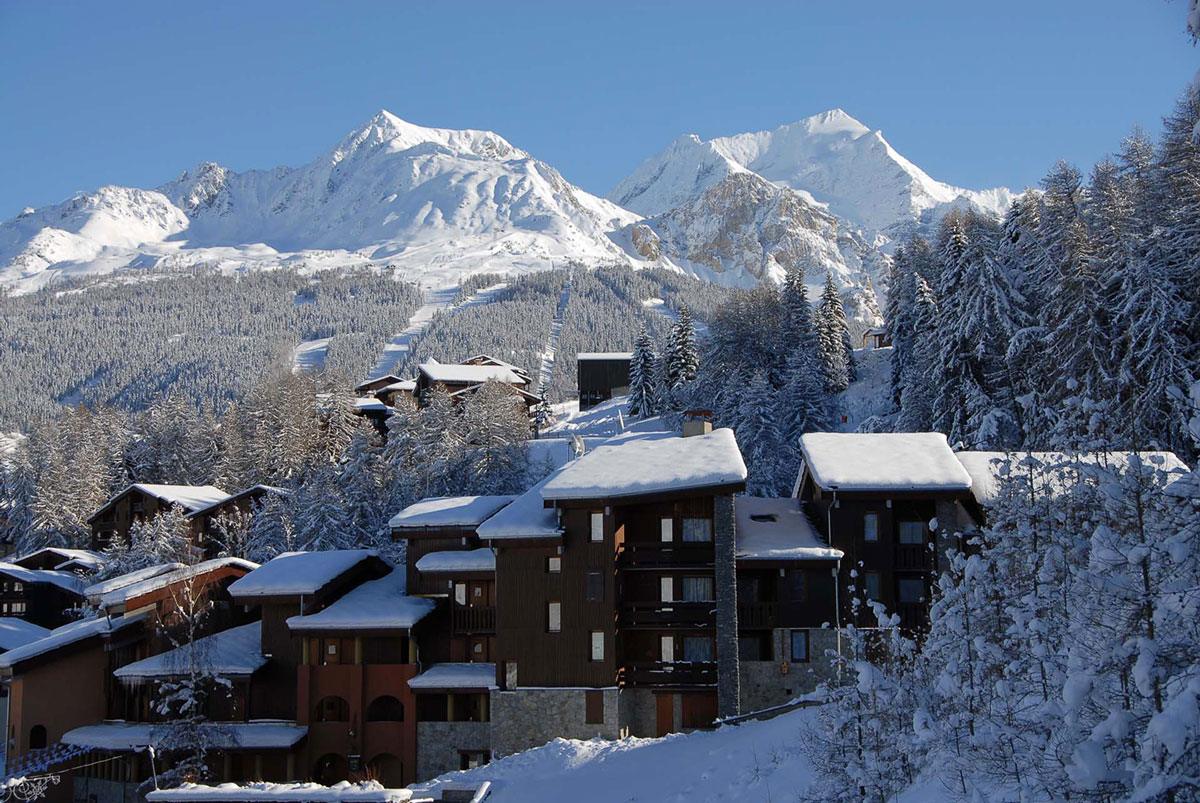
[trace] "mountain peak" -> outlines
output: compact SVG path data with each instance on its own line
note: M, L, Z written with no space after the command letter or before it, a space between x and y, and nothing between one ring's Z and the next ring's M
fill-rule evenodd
M381 109L367 122L343 138L332 155L334 163L339 162L358 151L382 148L389 152L402 151L425 144L440 146L458 154L498 159L524 158L527 154L515 148L502 137L491 131L467 129L446 129L421 126L406 120L385 109Z
M871 131L868 127L841 108L834 108L806 118L790 126L785 125L780 128L785 129L795 126L802 127L810 134L835 134L846 133L856 138Z

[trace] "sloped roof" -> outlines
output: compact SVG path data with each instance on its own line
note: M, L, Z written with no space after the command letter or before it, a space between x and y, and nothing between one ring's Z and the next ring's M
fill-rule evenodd
M511 495L481 496L429 497L408 506L391 518L389 524L393 529L424 528L475 527L516 498Z
M369 558L377 558L379 554L375 550L357 549L283 553L231 584L228 590L235 599L276 596L293 596L313 594L345 572Z
M281 487L264 484L258 484L236 492L192 512L188 517L196 517L204 515L214 509L248 496L256 494L265 494L277 495L286 497L291 495L291 491Z
M320 611L312 614L293 616L286 621L292 632L350 630L356 631L410 629L435 608L436 604L432 599L405 596L405 572L395 570L383 577L363 583Z
M239 558L225 557L202 561L192 565L184 565L169 571L155 574L121 586L102 595L100 599L101 606L107 607L123 603L134 598L207 573L228 567L243 569L249 573L259 568L259 564Z
M267 660L261 653L261 622L255 622L228 629L196 640L197 655L202 656L207 670L222 676L249 676L266 664ZM192 654L192 647L179 647L118 668L113 675L126 681L175 676L189 672L188 662Z
M602 499L734 485L746 482L747 470L732 430L723 427L707 434L689 437L641 438L599 447L568 464L548 480L541 492L544 500Z
M495 571L496 566L495 555L491 549L486 547L469 550L450 550L431 552L424 555L416 561L416 569L423 573L441 573Z
M407 682L413 690L428 689L496 689L495 663L452 663L448 662L435 664Z
M835 560L843 557L842 551L827 546L812 525L797 498L769 498L740 496L735 499L736 539L736 559L740 561L769 560Z
M10 617L0 617L0 650L11 650L23 646L51 634L49 629L18 618Z
M950 448L943 434L934 432L918 433L829 433L805 433L800 439L804 465L817 486L825 490L858 491L928 491L939 492L968 491L971 486L971 478Z
M21 565L46 553L59 557L59 563L55 565L55 569L66 563L73 562L79 565L97 568L105 562L104 556L98 552L92 550L60 547L45 547L26 554L12 561L13 564Z
M354 388L354 390L359 391L366 389L371 385L375 384L383 380L389 380L393 382L399 381L402 379L398 376L393 374L387 374L370 378L358 384Z
M496 365L470 365L427 362L419 365L417 369L433 383L453 383L479 384L491 380L517 385L527 384L528 380L509 367Z
M150 566L93 583L85 587L82 593L91 604L99 604L104 595L150 578L184 568L185 564L176 562Z
M632 359L632 352L581 352L576 355L578 361L611 360L615 360L628 361Z
M105 502L88 520L92 521L108 509L119 499L131 491L138 491L162 501L177 505L190 513L224 499L229 496L227 492L215 486L207 485L200 486L134 483L124 489Z
M310 782L279 783L253 782L242 785L226 783L213 786L185 783L176 788L150 791L146 796L151 803L190 803L195 800L210 803L254 803L258 801L288 803L409 803L431 803L431 798L414 799L412 791L408 789L386 788L376 781L364 781L356 783L342 781L329 787Z
M141 622L149 617L150 611L143 611L130 616L109 617L101 616L75 621L52 630L44 637L8 651L0 656L0 668L11 668L19 663L54 651L90 638L105 636Z
M476 528L476 533L479 538L487 540L498 540L532 538L556 538L561 536L562 531L556 510L545 507L542 492L546 483L558 473L556 471L527 491Z
M0 562L0 573L27 584L39 585L52 585L74 594L82 595L83 583L79 576L69 572L53 570L32 570L12 563Z
M97 749L128 751L157 745L163 736L161 726L148 723L105 722L72 729L62 736L61 741L68 744ZM286 749L293 746L307 735L307 727L280 721L263 721L243 723L209 723L205 726L212 729L214 741L227 740L228 746L246 749Z

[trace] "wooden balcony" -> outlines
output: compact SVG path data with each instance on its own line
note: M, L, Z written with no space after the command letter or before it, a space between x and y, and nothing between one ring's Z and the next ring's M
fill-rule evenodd
M623 543L618 551L618 565L622 568L659 568L680 567L693 568L712 567L716 561L712 542L684 543L675 542L669 543L648 542L650 543Z
M738 628L754 629L759 628L774 628L779 619L779 604L775 602L759 601L738 603Z
M653 602L626 602L621 607L619 625L624 628L631 629L641 628L660 629L687 628L710 628L715 626L716 602Z
M659 686L675 687L684 686L714 686L717 681L717 665L715 661L707 662L692 662L682 661L666 663L668 662L638 662L626 664L620 668L618 679L622 685Z
M927 545L905 544L897 544L894 549L894 570L899 571L933 571L933 553Z
M461 606L454 603L451 607L451 621L452 631L456 634L479 633L495 633L496 610L494 606Z

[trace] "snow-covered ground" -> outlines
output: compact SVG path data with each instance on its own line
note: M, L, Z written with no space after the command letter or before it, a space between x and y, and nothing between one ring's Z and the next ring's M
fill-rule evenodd
M325 359L331 338L320 338L300 342L293 351L293 364L292 369L293 373L320 371L324 367Z
M854 353L857 363L857 379L840 395L841 413L847 419L838 425L838 431L849 432L857 431L860 425L869 418L887 416L891 410L890 360L892 347L876 349L856 349Z
M409 319L405 328L394 336L385 346L375 367L368 378L380 377L393 372L402 365L409 353L415 340L427 328L438 313L454 307L455 311L479 304L488 303L501 291L507 287L507 283L499 283L481 289L455 307L454 302L459 289L455 286L440 287L427 292L426 301Z
M549 384L552 376L557 353L559 338L563 325L565 310L570 299L571 281L570 276L563 288L550 329L546 347L543 352L539 370L537 394L544 395Z
M543 437L569 437L575 435L582 437L595 437L616 435L626 432L649 432L670 431L675 428L658 416L644 419L630 418L628 410L628 396L618 396L580 413L577 399L554 405L555 423L543 430Z
M813 780L813 770L803 751L807 728L814 718L814 709L802 709L762 722L754 721L710 731L671 735L656 739L629 738L615 741L556 739L541 747L496 760L478 769L452 773L410 788L420 793L492 781L488 803L704 803L708 801L796 801ZM937 783L916 786L901 796L899 803L937 802L947 799Z

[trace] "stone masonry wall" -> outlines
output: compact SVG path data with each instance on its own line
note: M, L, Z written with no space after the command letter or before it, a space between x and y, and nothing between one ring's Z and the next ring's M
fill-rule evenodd
M775 629L772 634L774 661L744 661L740 663L740 688L742 713L750 712L785 703L813 690L823 682L833 683L836 679L830 656L825 653L836 651L836 632L831 629L809 629L809 662L790 662L790 629ZM787 671L782 670L786 663Z
M589 739L597 736L612 739L619 738L621 726L620 708L617 688L602 689L604 701L604 723L586 723L586 688L519 688L515 690L496 690L491 692L492 749L498 757L541 745L555 738Z
M489 752L491 748L491 724L487 722L417 722L417 763L416 776L419 781L427 780L443 773L460 769L460 751L476 751Z

